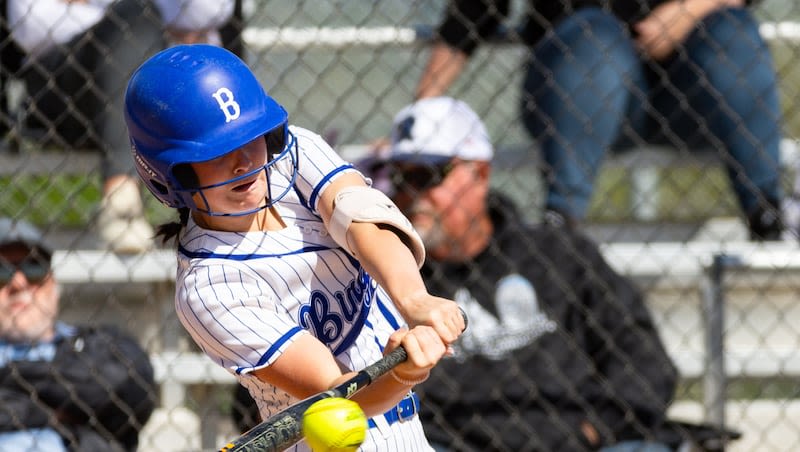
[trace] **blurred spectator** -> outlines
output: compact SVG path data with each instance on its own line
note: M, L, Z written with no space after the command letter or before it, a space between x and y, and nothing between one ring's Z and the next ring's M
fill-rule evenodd
M580 450L627 451L670 451L687 438L720 438L713 429L668 421L665 413L674 395L677 373L661 341L639 289L609 266L594 243L574 230L549 224L527 226L510 199L489 189L493 147L483 123L466 104L448 97L423 99L401 110L395 118L387 167L395 189L393 197L424 240L428 256L421 271L431 292L455 299L466 312L471 324L460 340L453 358L443 360L423 386L422 416L428 437L443 450L576 451Z
M60 289L51 268L52 249L43 241L41 233L28 223L4 218L0 222L0 451L133 451L137 448L139 432L155 408L156 388L148 356L133 338L111 326L74 326L57 321Z
M757 22L742 0L626 0L613 2L613 7L601 1L566 2L530 0L520 38L532 49L522 87L521 108L524 125L540 147L548 169L546 207L572 223L584 220L597 174L607 149L626 149L643 142L665 143L678 148L694 149L711 147L719 149L748 225L751 239L779 240L781 232L779 169L779 144L781 136L781 116L775 70L768 47L760 35ZM444 94L478 46L493 34L509 12L509 0L451 0L438 31L438 38L417 88L417 99Z
M221 42L218 30L231 16L235 0L156 0L154 5L147 0L7 0L8 27L16 49L3 51L18 55L19 68L5 68L24 80L28 93L25 116L27 129L41 133L41 143L69 149L99 149L104 152L103 177L103 198L97 220L100 236L110 249L120 252L139 252L151 247L154 230L145 218L137 180L132 173L132 162L122 106L125 87L130 74L150 55L161 49L168 43Z
M166 29L167 37L170 44L183 44L206 43L221 46L223 42L220 30L233 15L235 4L234 0L154 0Z

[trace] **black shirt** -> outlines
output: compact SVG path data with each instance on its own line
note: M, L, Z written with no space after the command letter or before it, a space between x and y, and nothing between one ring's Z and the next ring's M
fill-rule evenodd
M595 245L583 235L546 225L531 227L524 224L508 199L492 194L490 204L495 233L487 249L468 263L444 263L428 260L422 270L430 293L453 298L466 310L471 324L458 343L456 356L442 361L419 389L423 398L421 414L429 440L460 450L557 451L588 450L579 426L585 419L599 431L604 445L623 439L647 437L651 428L661 423L675 390L677 373L658 336L638 288L610 268Z

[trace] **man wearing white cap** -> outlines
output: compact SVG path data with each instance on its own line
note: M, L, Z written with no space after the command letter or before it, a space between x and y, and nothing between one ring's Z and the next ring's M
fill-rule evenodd
M395 201L402 210L405 206L408 214L435 260L447 255L449 259L468 255L486 245L493 227L485 211L485 204L493 149L486 129L478 117L465 103L449 98L440 97L417 102L398 113L391 137L391 158ZM446 190L455 185L464 187L459 190ZM434 185L441 185L442 190L428 188ZM464 234L470 235L471 240L465 240Z
M428 437L443 450L475 451L490 450L540 451L621 450L669 451L696 427L666 423L666 410L674 395L677 373L661 342L638 289L606 263L594 243L573 229L546 224L538 226L526 225L510 199L489 189L493 145L479 117L465 103L446 97L426 98L401 110L395 117L387 166L394 190L393 197L424 240L428 257L421 271L431 293L455 299L467 313L471 325L458 342L454 359L444 359L422 387L422 416Z

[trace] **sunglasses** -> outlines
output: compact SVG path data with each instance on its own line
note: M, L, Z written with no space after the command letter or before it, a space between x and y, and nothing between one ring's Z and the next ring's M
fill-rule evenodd
M50 273L51 269L49 262L45 262L41 260L32 260L28 259L18 263L12 263L0 260L0 287L9 284L16 272L21 272L30 284L39 284L45 281Z
M453 160L442 164L430 165L398 166L392 166L390 169L390 176L392 184L398 190L408 187L412 188L417 191L422 191L441 184L452 170L454 166Z

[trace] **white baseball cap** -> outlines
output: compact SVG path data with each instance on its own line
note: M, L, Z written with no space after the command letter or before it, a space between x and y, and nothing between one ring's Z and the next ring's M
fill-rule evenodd
M490 161L493 156L493 148L486 127L476 113L464 102L448 97L436 97L422 99L403 108L394 118L391 136L391 146L388 160L393 161L416 162L434 164L456 158L475 161Z

